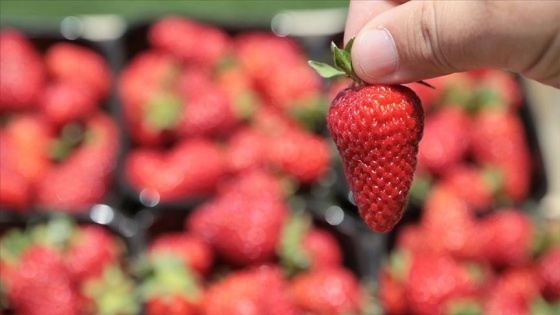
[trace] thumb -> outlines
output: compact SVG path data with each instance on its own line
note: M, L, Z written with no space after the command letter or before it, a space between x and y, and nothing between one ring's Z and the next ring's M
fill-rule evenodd
M356 36L352 50L353 67L359 77L370 83L385 83L390 84L405 83L456 72L485 67L504 68L516 71L540 81L557 80L560 75L560 65L558 60L558 45L551 45L559 29L555 20L559 7L554 4L552 8L536 4L540 2L514 1L411 1L381 13L368 22Z

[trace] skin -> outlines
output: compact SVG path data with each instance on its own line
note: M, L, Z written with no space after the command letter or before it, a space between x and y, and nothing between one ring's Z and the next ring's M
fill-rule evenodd
M345 42L354 37L355 41L352 51L352 62L357 75L366 82L391 84L406 83L452 73L480 68L498 68L510 70L545 84L560 88L560 1L514 1L446 1L442 0L426 1L351 0L348 13L345 32ZM369 30L385 30L388 38L383 45L372 46L372 41L367 36Z

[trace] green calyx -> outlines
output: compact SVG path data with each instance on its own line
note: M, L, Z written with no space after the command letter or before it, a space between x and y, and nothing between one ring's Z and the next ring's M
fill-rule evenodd
M334 62L334 67L328 64L323 63L314 61L310 61L308 62L311 67L317 71L319 75L325 78L330 78L338 76L345 75L354 80L356 83L361 84L362 82L361 80L354 71L352 66L351 53L352 45L353 47L354 37L348 41L348 42L343 49L338 48L334 42L331 43L331 52L333 56Z
M85 141L88 134L84 129L85 129L83 125L78 123L69 123L62 128L59 137L55 139L50 143L49 150L49 154L50 158L57 162L61 162L67 157L79 146Z
M301 245L305 235L312 225L310 217L301 212L294 212L289 218L284 227L278 249L278 253L281 262L287 275L290 276L294 275L308 268L310 264L310 258Z
M179 123L182 109L182 99L179 97L171 93L160 93L152 97L149 102L145 104L144 111L144 118L149 128L156 132L173 129Z

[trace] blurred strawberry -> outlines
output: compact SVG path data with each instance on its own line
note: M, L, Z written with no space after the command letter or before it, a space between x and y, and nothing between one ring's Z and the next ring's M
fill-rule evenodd
M42 90L45 79L44 66L38 53L25 36L17 31L12 29L4 29L0 31L0 111L25 109L35 106L38 98Z
M263 169L254 169L238 174L238 175L221 182L218 188L218 192L220 195L237 194L242 194L248 198L257 199L264 199L276 201L284 199L282 198L286 195L287 189L285 183L278 177Z
M357 278L349 271L340 267L331 267L333 268L313 269L296 276L291 280L290 289L295 304L304 312L314 314L354 314L360 311L362 300L361 289Z
M353 80L347 77L345 77L339 76L341 77L336 77L330 80L329 81L329 85L327 89L327 98L328 104L331 104L332 102L341 91L347 88L352 84Z
M0 208L14 210L25 211L31 203L32 191L29 181L24 178L21 174L1 164L0 169L0 191Z
M464 200L469 208L477 212L481 212L490 209L493 204L493 198L500 180L499 175L494 172L473 165L463 164L459 164L444 175L443 179L444 185L450 189L455 195Z
M58 314L71 315L78 314L78 294L72 284L69 275L61 258L57 252L53 249L38 245L34 245L27 248L24 252L14 274L12 276L7 284L7 296L13 309L19 314Z
M259 198L258 194L261 190L261 186L254 186L251 193L248 187L221 195L198 207L188 218L186 222L186 229L201 237L211 244L219 256L236 265L243 265L256 264L271 261L275 255L275 251L281 236L281 230L287 216L287 205L281 200L281 196L274 197L269 194L262 194Z
M469 273L466 267L448 256L442 255L417 255L412 259L406 282L405 293L409 306L413 314L442 314L446 303L452 299L468 297L474 295L478 290L478 285L475 280Z
M146 306L146 313L149 315L191 315L198 314L198 307L201 297L201 284L198 279L184 263L181 258L168 253L161 252L157 255L152 255L149 262L151 270L150 274L146 277L141 286L140 291Z
M90 89L96 101L100 101L107 96L110 88L111 78L111 73L108 65L101 55L92 49L67 42L61 42L53 45L48 49L45 55L45 63L49 74L54 80L79 84Z
M501 180L500 193L509 200L516 202L522 202L529 192L531 171L530 164L531 160L530 153L524 131L523 125L519 117L509 111L502 109L495 109L490 108L483 109L476 114L471 129L471 149L474 159L479 163L496 169L501 174Z
M396 248L402 251L414 254L423 252L431 249L431 245L428 241L426 232L422 224L408 224L399 228L396 238L395 242Z
M44 176L37 187L37 201L40 207L46 210L59 210L72 212L81 211L95 203L101 202L108 191L117 158L119 143L117 126L110 117L98 111L86 121L82 130L77 125L72 125L63 130L61 143L54 152L61 161ZM69 145L68 140L77 141L77 144Z
M315 269L340 266L342 262L342 251L336 238L326 230L314 227L310 217L303 214L293 213L285 224L282 233L282 235L278 249L278 254L282 265L288 274L295 274L310 269Z
M263 133L268 136L280 136L287 131L301 126L294 120L287 116L279 110L273 107L269 106L264 106L258 108L255 112L252 118L252 126L258 131Z
M436 104L439 100L444 90L445 86L445 77L437 77L431 79L423 80L423 82L427 83L433 86L433 88L422 84L415 83L405 84L405 85L413 90L420 99L423 108L426 113L433 107L439 104Z
M390 273L388 270L382 269L379 276L379 298L382 308L388 315L392 315L407 314L407 306L405 293L404 284L401 279L399 279Z
M237 116L245 119L250 117L258 107L262 106L262 101L259 94L255 90L252 80L246 71L236 64L234 65L223 68L218 72L216 80L218 85L223 89L228 96Z
M147 193L158 200L167 201L205 196L213 192L225 171L222 153L214 142L204 139L188 139L177 144L167 152L162 150L142 148L136 149L130 152L125 161L125 172L127 180L137 191Z
M458 107L446 107L426 117L424 125L424 135L419 144L418 163L418 168L422 170L426 169L437 174L442 174L461 162L465 157L468 149L469 139L469 131L470 121L465 111Z
M89 279L101 277L104 269L111 264L118 263L119 256L121 255L121 251L116 239L106 230L100 226L92 225L86 225L76 228L65 251L64 258L65 264L72 280L78 284Z
M201 311L202 314L211 315L232 314L230 315L256 315L260 314L281 315L294 315L299 313L290 298L288 290L288 285L281 272L277 268L265 265L233 272L209 287L204 296Z
M497 106L506 109L516 110L520 107L523 99L522 92L519 84L513 74L500 70L484 69L477 72L473 72L472 74L476 79L476 87L474 93L476 98L477 106L481 108L492 106Z
M556 301L560 300L560 272L558 272L560 265L560 246L558 245L546 251L538 260L536 267L540 283L542 287L542 292L544 297L551 301Z
M181 59L185 62L210 67L216 66L220 60L226 56L230 48L230 41L227 34L221 29L179 16L169 16L156 21L150 28L148 32L148 40L152 46L169 53Z
M158 236L149 244L149 253L151 256L166 255L174 255L178 258L191 270L201 275L207 275L213 263L213 253L210 247L202 240L195 236L181 232L172 233L172 231Z
M59 81L48 85L39 102L40 107L47 120L58 126L62 126L67 123L85 118L97 107L99 103L91 93L91 89L73 81Z
M228 140L226 151L226 161L228 171L233 174L245 172L254 169L264 167L266 161L267 139L264 134L263 134L254 128L248 127L241 127L232 134Z
M482 251L484 258L494 265L499 267L518 266L522 265L530 261L534 231L533 223L529 217L517 209L503 209L488 216L483 219L479 228L480 232Z
M539 293L539 289L534 270L529 267L522 267L509 269L504 272L497 281L495 281L489 289L490 294L488 294L484 306L484 314L509 315L517 315L532 314L530 308L533 300L537 298Z
M330 160L330 152L325 140L319 136L294 128L276 136L270 138L268 146L267 155L271 165L293 178L300 183L307 184L319 180L321 176L325 174L329 166Z
M134 141L140 144L160 144L169 138L169 132L177 126L182 110L183 100L176 90L177 81L181 70L181 65L176 59L162 52L149 50L136 55L124 68L118 82L119 95L122 101L124 114L127 126L127 130Z

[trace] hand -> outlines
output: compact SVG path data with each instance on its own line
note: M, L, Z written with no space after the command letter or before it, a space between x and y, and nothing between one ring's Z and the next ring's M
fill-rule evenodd
M486 67L507 69L556 88L560 88L560 1L390 1L351 0L346 24L345 42L355 36L352 52L353 68L360 78L369 83L385 83L389 84L406 83L457 72Z

